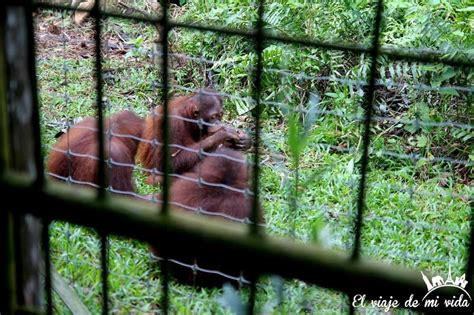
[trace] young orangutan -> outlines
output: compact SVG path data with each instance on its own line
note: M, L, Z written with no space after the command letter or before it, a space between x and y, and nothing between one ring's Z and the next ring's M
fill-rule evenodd
M182 174L182 178L178 178L172 181L169 193L170 209L186 211L199 211L204 215L210 216L224 220L236 219L237 221L250 220L251 216L253 197L245 192L249 187L249 179L250 173L244 157L240 152L227 148L222 148L215 151L211 156L207 156L189 171ZM230 280L218 274L202 272L195 273L188 267L170 262L169 265L171 274L181 283L210 287L220 286ZM201 268L219 271L238 278L241 274L240 268L223 268L219 265L218 260L207 257L200 257L183 252L179 255L170 258L189 265L197 264ZM262 225L265 221L260 208L258 223ZM159 257L158 251L152 247L152 252Z
M229 145L238 148L244 148L248 146L248 137L243 137L241 133L229 126L222 125L221 120L223 115L222 98L213 90L204 89L190 95L177 97L170 100L168 104L169 108L170 143L171 167L171 173L181 174L189 170L197 164L201 159L199 151L212 152L223 145ZM152 114L146 118L144 130L142 136L142 141L139 145L137 156L142 165L151 173L152 169L156 168L158 172L162 172L163 163L162 150L163 136L162 131L163 107L159 106L154 109ZM146 182L156 184L161 177L151 174ZM198 120L202 120L203 124L199 124Z
M65 179L69 177L73 180L98 185L98 155L97 120L93 118L87 118L71 127L68 132L62 135L49 154L47 170L55 178ZM106 169L105 175L109 177L109 187L118 192L130 192L134 190L134 186L132 182L132 175L138 143L142 133L144 120L129 111L122 111L104 119L104 127L106 132L110 128L111 136L109 141L109 135L104 135L106 158L110 159L110 169Z

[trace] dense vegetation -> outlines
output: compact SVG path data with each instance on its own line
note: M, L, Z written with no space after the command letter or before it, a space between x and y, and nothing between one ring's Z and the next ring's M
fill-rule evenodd
M395 60L384 56L379 59L371 136L370 159L367 189L367 209L364 215L362 256L446 274L449 266L456 274L462 271L467 258L465 250L469 226L474 164L472 85L473 69ZM282 235L349 253L352 246L360 160L365 87L371 64L367 55L265 41L263 54L262 121L262 200L268 224L267 233ZM93 68L94 64L91 23L77 28L65 14L43 11L38 17L38 66L45 152L54 141L54 136L68 120L95 115ZM242 37L174 28L170 36L172 93L180 95L210 82L228 96L225 101L229 121L252 130L252 77L256 60L255 43ZM474 59L474 8L467 0L385 1L381 43L384 48L411 48L419 54L437 51L445 58ZM104 60L105 104L111 112L129 107L143 116L160 100L160 72L153 44L157 33L153 26L117 19L107 19L104 23ZM265 29L273 34L349 45L370 46L374 14L374 1L331 1L278 0L266 2ZM110 247L111 302L117 313L150 312L159 308L160 284L156 269L152 268L146 244L113 238ZM93 232L58 222L52 229L53 261L60 272L72 285L93 313L100 310L100 281L99 240ZM272 277L260 279L257 307L264 313L329 313L347 308L347 297L297 281L284 281ZM251 30L257 19L256 4L251 0L214 1L190 0L182 7L171 7L172 19L200 24ZM196 290L173 283L171 293L172 313L226 313L221 304L239 308L238 294L231 290ZM149 193L153 189L143 183L143 174L137 173L140 194ZM141 0L130 4L149 9ZM60 33L67 33L67 42L63 46ZM60 314L67 311L56 298Z

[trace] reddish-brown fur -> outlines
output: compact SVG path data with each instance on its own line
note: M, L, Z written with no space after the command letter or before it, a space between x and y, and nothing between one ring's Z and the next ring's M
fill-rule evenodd
M187 96L181 96L170 100L168 105L169 110L170 142L171 145L179 145L195 151L203 150L209 152L213 151L223 144L232 139L238 141L239 137L235 131L228 128L222 128L212 134L208 134L208 126L204 125L201 130L198 123L184 120L178 117L195 120L200 119L208 123L219 124L223 113L222 106L222 101L215 91L209 90L202 90ZM144 130L142 137L146 142L142 141L139 146L137 155L138 159L144 167L150 170L156 167L158 171L162 171L162 145L163 140L162 127L163 108L161 106L154 109L154 114L150 115L146 118ZM170 146L171 164L171 172L179 174L189 170L200 161L200 157L198 153L172 146ZM156 183L156 179L151 176L148 180L149 183ZM149 142L154 140L158 143L155 145Z
M250 218L252 202L252 197L241 192L222 187L210 186L213 184L220 184L240 190L245 190L249 188L249 173L248 166L243 155L237 151L225 147L215 151L212 156L205 157L202 162L198 164L190 171L181 175L187 179L181 178L174 180L170 189L170 202L182 204L188 207L196 208L200 207L207 212L220 213L239 219ZM201 178L202 183L200 184L192 180L198 180ZM173 207L180 208L178 204L173 204ZM235 161L240 159L242 162Z
M198 208L204 211L203 214L226 220L231 220L220 216L216 216L212 214L223 214L240 220L245 219L250 219L251 215L253 198L240 192L221 187L213 187L205 183L222 184L241 190L249 189L249 171L243 155L237 151L226 148L222 148L213 153L233 158L233 160L218 156L207 156L191 170L182 175L189 179L179 178L173 181L170 190L170 206L174 209L179 209L185 211L194 211ZM170 263L171 272L178 281L188 284L203 286L220 286L229 280L223 276L202 272L198 272L195 276L190 268ZM240 268L221 268L217 260L211 261L210 257L198 257L185 253L171 258L191 265L196 262L198 266L206 269L217 270L235 277L239 277L241 272ZM259 208L259 223L264 223L264 218ZM195 182L200 176L202 180L201 184ZM158 255L157 250L152 248L153 252ZM235 161L235 159L242 160L243 163Z
M97 120L92 118L87 118L70 128L69 131L61 136L49 155L48 162L48 171L53 174L67 178L69 175L73 180L96 184L98 184L98 151L97 128ZM111 116L104 120L104 127L106 132L110 129L112 134L109 142L109 136L105 134L105 149L106 157L111 158L110 169L106 166L106 176L108 176L109 184L113 190L130 192L134 190L132 179L133 165L135 161L135 156L143 128L143 120L130 111L122 111ZM117 165L116 163L132 165L131 166ZM81 157L73 154L87 155L89 156ZM69 149L71 154L64 153ZM137 137L136 139L127 136Z

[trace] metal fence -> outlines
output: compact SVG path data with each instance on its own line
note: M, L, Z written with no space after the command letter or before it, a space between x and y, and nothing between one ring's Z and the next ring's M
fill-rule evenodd
M255 28L251 31L218 28L205 25L189 24L173 21L168 18L167 5L162 5L163 18L124 16L111 12L101 12L98 0L90 13L94 19L96 98L98 124L97 135L107 133L104 123L103 83L101 21L108 17L124 18L147 23L161 25L162 44L160 56L162 60L161 84L163 111L163 154L165 161L163 172L143 169L163 176L163 189L159 215L151 205L137 204L129 200L111 199L106 191L116 192L107 187L106 165L129 166L106 159L104 137L98 137L99 156L84 156L98 161L100 184L83 183L99 188L97 197L92 192L46 182L40 174L44 174L37 99L32 12L39 8L72 11L70 7L43 3L7 4L5 13L19 8L24 9L28 34L28 71L32 103L32 119L28 121L32 129L34 149L27 154L34 157L35 176L32 181L7 169L10 152L3 140L2 190L6 192L7 200L15 203L2 216L5 240L2 244L2 254L8 253L2 272L3 287L9 300L2 309L5 313L32 312L14 291L19 281L12 278L12 266L17 262L12 254L19 242L18 234L11 234L22 225L11 221L21 214L31 213L43 220L42 245L44 253L47 314L53 313L49 244L49 226L52 220L62 220L94 228L100 235L101 260L102 310L103 314L110 313L109 298L108 234L120 235L154 243L159 239L174 240L173 246L160 245L163 253L161 276L163 281L161 311L168 314L169 302L169 264L180 264L204 273L216 272L168 258L182 250L201 251L210 256L217 251L222 253L224 263L236 264L252 272L248 279L224 274L220 275L250 285L250 294L248 308L249 314L254 312L257 279L260 275L269 273L298 279L343 292L351 297L361 291L360 283L364 283L363 292L374 299L382 294L404 298L412 294L423 296L426 292L420 273L365 261L361 256L362 220L384 220L390 222L390 218L364 217L369 159L369 150L371 142L371 124L379 122L403 123L436 127L455 127L468 130L472 129L472 125L449 121L437 122L411 121L378 115L373 110L377 87L403 85L388 79L377 78L379 57L386 56L394 60L424 63L437 63L470 69L474 64L472 60L455 56L447 59L444 54L433 51L397 50L380 47L381 27L383 4L381 0L376 3L371 46L366 47L335 44L299 38L292 38L273 35L264 31L263 20L265 9L264 0L258 1L258 16ZM362 148L359 179L347 181L349 185L357 188L355 227L352 251L349 257L311 245L276 239L264 235L257 221L260 186L261 113L263 105L284 108L285 104L261 100L263 67L262 53L268 41L367 55L371 58L367 81L341 80L327 76L309 76L303 73L295 74L279 69L265 69L271 73L302 79L335 82L364 90L364 114L350 116L329 110L318 110L316 114L340 116L363 124ZM253 159L250 163L253 176L251 191L237 191L254 196L253 213L250 220L238 220L229 216L225 218L249 224L222 227L217 223L175 213L168 208L178 205L169 202L168 190L171 178L183 177L169 171L169 127L168 102L171 89L187 91L186 87L169 84L169 60L178 56L195 62L213 64L212 60L169 52L168 35L173 28L178 28L240 36L254 43L257 60L248 70L252 75L252 99L244 99L253 103L255 138ZM411 154L383 151L381 155L412 161L425 160L431 163L440 162L471 166L472 162L440 156L428 159L415 153ZM473 244L469 242L469 257L466 267L466 279L473 280ZM340 147L325 143L317 143L325 149L352 153L358 150L354 147ZM415 194L417 190L403 185L392 189ZM434 88L421 82L411 87L423 91ZM455 86L459 92L472 93L472 87ZM9 130L2 129L2 138L11 137ZM441 291L440 295L451 296L452 290ZM194 208L189 210L207 214L205 209ZM4 106L2 114L6 113L8 101L2 100ZM78 183L69 177L62 179L71 183ZM14 73L2 73L3 76L14 77ZM131 137L109 133L108 136ZM354 312L353 305L349 304L350 313ZM67 150L67 154L82 156ZM427 228L434 228L434 224L427 224ZM234 187L222 187L236 191ZM68 123L67 128L76 128ZM474 292L470 285L468 292ZM247 257L254 257L250 262ZM5 41L5 49L9 43Z

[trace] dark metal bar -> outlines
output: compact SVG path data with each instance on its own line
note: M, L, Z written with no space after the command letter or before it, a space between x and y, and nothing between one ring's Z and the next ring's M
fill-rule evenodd
M237 223L227 222L224 226L221 220L172 210L167 216L158 216L156 206L152 204L118 196L105 202L95 199L95 191L78 187L72 187L62 183L51 182L41 191L32 188L31 184L20 174L12 174L0 180L0 189L4 194L4 202L16 202L19 212L28 211L38 216L47 216L54 220L61 220L101 230L105 233L119 235L157 244L162 244L173 240L173 245L167 248L169 257L179 252L186 251L193 255L197 253L214 258L216 252L220 252L219 263L231 266L237 266L257 274L261 273L278 274L287 278L295 278L327 288L341 291L349 294L367 294L367 299L377 298L382 294L387 294L399 300L406 300L410 294L423 297L426 293L426 286L419 272L381 263L361 259L348 263L348 256L334 251L322 249L317 245L270 237L257 237L249 235L247 227ZM452 298L453 291L439 289L440 297ZM36 204L46 204L49 206L38 210Z
M15 246L16 244L13 229L13 217L10 211L6 211L6 209L2 209L0 212L0 284L0 294L2 294L2 299L0 303L0 313L8 314L12 314L14 309L16 306L16 277L15 279L16 271Z
M468 289L472 297L474 294L474 283L473 285L474 277L474 271L473 273L474 265L474 206L472 207L471 216L471 230L468 248L469 254L469 255L466 267L466 279L469 279L468 285ZM471 203L474 203L474 200L471 200Z
M249 279L250 281L250 292L249 299L248 303L247 314L253 314L255 313L255 309L256 293L257 289L256 282L258 281L258 277L256 277L252 275Z
M363 149L360 170L360 178L357 203L357 215L355 223L355 239L351 258L354 260L358 259L360 254L360 242L362 225L362 221L365 204L367 169L369 160L370 132L370 127L372 118L374 93L377 73L377 62L379 54L379 44L383 5L383 0L377 0L376 13L374 25L371 56L371 64L368 90L366 94L365 101L366 106L365 111L363 142Z
M253 95L255 102L255 107L252 112L254 117L255 127L254 152L254 158L252 172L253 179L252 186L253 198L251 220L253 223L251 226L251 234L258 234L259 230L258 222L259 214L259 180L260 168L259 164L260 160L259 150L260 146L261 112L260 95L262 87L261 81L263 70L263 63L262 56L264 47L263 42L264 42L263 31L263 21L264 7L263 0L259 0L258 13L258 17L256 27L256 31L254 40L257 57L257 63L255 69L253 88Z
M36 174L35 182L38 187L42 186L44 182L44 172L41 139L41 131L38 96L36 69L36 54L34 32L33 9L32 0L29 1L27 1L27 14L28 18L26 18L28 31L28 72L31 86L32 108L33 111L32 116L32 124L34 147L34 155Z
M258 15L256 25L254 41L256 54L257 54L257 61L255 69L253 88L253 95L255 102L255 107L252 112L254 117L255 127L254 150L254 158L252 170L252 187L253 197L251 219L252 222L249 233L252 235L258 236L261 232L258 224L260 207L259 206L259 191L260 157L259 150L260 146L261 112L260 96L262 87L263 57L264 42L263 29L264 1L260 0L258 2ZM254 314L256 291L256 282L258 279L258 274L252 274L251 278L250 293L248 305L248 314Z
M95 54L96 95L97 117L97 121L98 153L98 184L99 188L98 199L103 200L106 196L106 187L107 183L105 159L105 148L103 102L102 103L103 95L102 68L101 41L101 20L100 1L96 0L93 8L91 14L94 18L94 28L95 32L94 36L96 53ZM105 235L100 228L98 230L101 236L101 266L102 288L102 313L105 315L109 313L108 292L108 248L107 235Z
M435 51L430 49L416 48L409 48L405 49L386 47L378 47L379 55L383 55L395 60L414 62L429 63L438 63L455 67L465 67L470 68L474 67L474 59L466 57L467 56L461 57L457 56L449 57L446 56L450 53L448 52L443 52Z
M168 81L168 38L170 29L168 21L168 4L166 0L160 1L162 10L162 21L161 25L162 39L162 87L163 91L162 98L163 109L162 126L157 126L158 128L162 128L162 133L163 137L162 141L163 145L162 148L163 174L161 215L164 216L168 215L169 201L170 172L169 135L170 137L169 125L170 127L169 121L168 94L169 90ZM167 247L162 250L164 259L161 265L162 285L161 310L165 315L168 314L169 304L169 277L167 255Z
M16 303L15 258L14 252L15 242L13 235L13 218L11 212L2 208L0 211L0 293L2 297L0 304L0 313L12 314ZM5 50L6 12L3 8L0 11L0 105L0 178L6 172L8 165L10 145L8 137L8 131L7 86L8 83L6 70L7 66Z
M446 54L428 49L395 49L388 47L381 47L379 50L379 55L384 55L396 60L429 63L441 63L447 65L458 67L474 67L474 60L466 56L453 56L447 57ZM280 36L269 34L264 32L263 36L268 41L277 41L284 44L293 44L329 50L348 51L355 53L371 53L371 47L361 46L353 43L349 44L333 43L304 38ZM208 31L231 35L236 35L251 38L255 38L255 33L249 30L245 30L222 28L197 24L195 23L190 24L176 21L168 21L169 28L183 28L192 29L200 31ZM116 18L120 18L134 21L155 24L161 22L161 18L149 18L130 16L126 16L110 12L103 12L102 15ZM55 4L37 3L34 5L40 8L51 9L76 10L68 6ZM91 11L89 10L78 10L81 11Z
M105 195L106 183L105 160L104 126L103 107L102 99L103 95L102 68L101 41L101 22L100 1L96 0L94 7L91 12L95 20L94 27L95 32L94 36L96 53L95 67L96 83L96 98L98 130L97 136L98 138L98 176L99 198L103 198Z
M101 239L101 277L102 287L103 301L103 305L102 314L109 314L108 291L108 272L109 274L108 267L108 251L109 247L108 238L107 234L102 234L100 235Z
M44 166L42 153L40 115L39 110L38 94L36 68L36 54L34 30L33 1L31 0L27 2L27 14L28 18L26 20L28 24L28 62L29 68L28 72L30 77L32 104L32 126L34 146L34 156L36 172L35 185L40 190L44 183ZM46 314L53 315L52 287L51 276L51 267L49 235L49 220L44 218L41 233L44 258L45 286L46 296Z
M6 46L6 10L4 6L0 11L0 84L0 177L7 170L9 157L9 147L10 147L8 135L8 115L7 86L8 82L7 77L7 72Z
M5 169L13 169L23 172L23 176L27 177L35 190L41 190L43 181L41 150L41 145L38 141L40 133L39 128L37 91L36 90L35 59L32 15L30 1L16 2L9 1L1 10L4 18L2 22L2 36L5 41L2 51L2 66L3 77L9 84L5 86L5 93L8 97L2 112L4 122L9 122L2 128L8 128L2 140L7 147L4 157ZM8 255L14 255L6 258L7 270L15 272L5 277L8 284L12 277L16 280L15 286L6 289L14 296L6 296L8 308L20 306L30 308L39 308L43 305L44 289L40 276L43 266L41 259L41 235L42 226L40 221L31 215L16 215L16 203L5 206L3 219L7 221L6 231L7 243L2 252L6 251ZM11 269L11 262L15 263L14 269ZM13 293L12 288L17 288Z
M469 279L468 286L468 290L471 294L471 296L474 296L474 282L473 284L474 278L474 197L471 196L470 201L471 208L470 227L470 236L468 246L468 251L469 255L466 267L465 266L466 274L466 279ZM472 108L473 104L474 94L472 93L468 93L466 103L467 108ZM469 83L468 78L469 69L464 68L465 79L465 83L466 87Z
M466 279L468 279L468 289L472 296L474 296L474 285L473 280L474 282L474 197L471 197L470 200L471 207L470 228L470 236L468 246L468 251L469 255L466 267L465 266L466 272ZM467 104L468 108L472 108L473 98L473 94L471 93L467 95ZM467 76L467 70L466 72L466 78ZM467 85L467 78L466 83ZM466 70L468 69L463 69Z
M162 214L166 214L168 210L168 202L169 198L168 194L170 182L169 175L170 171L169 140L169 121L168 94L169 90L168 81L168 36L170 30L167 17L167 5L166 1L162 1L163 18L162 23L162 82L162 87L163 91L162 100L163 107L162 126L157 126L162 128L163 136L162 156L163 166L162 201Z
M169 304L169 271L168 273L169 267L169 262L167 258L166 257L161 261L160 266L160 273L162 277L161 279L162 281L162 292L160 309L164 315L168 314Z
M50 246L49 231L50 225L50 221L46 218L43 219L42 236L42 240L44 256L45 264L44 266L45 270L45 277L46 299L46 314L53 315L52 287L51 266Z

